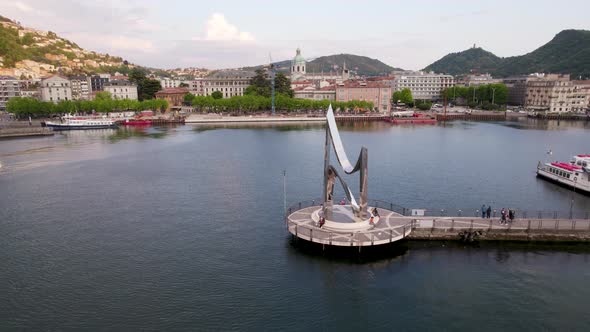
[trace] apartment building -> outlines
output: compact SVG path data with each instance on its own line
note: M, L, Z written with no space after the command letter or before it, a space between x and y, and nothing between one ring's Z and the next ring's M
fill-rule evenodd
M452 75L430 73L418 72L405 72L401 73L398 73L393 81L393 91L399 91L406 88L411 90L413 98L419 100L441 100L442 96L441 92L446 89L455 85L454 78Z

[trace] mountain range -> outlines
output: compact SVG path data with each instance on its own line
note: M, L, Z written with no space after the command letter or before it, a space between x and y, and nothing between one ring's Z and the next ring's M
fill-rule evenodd
M475 73L489 73L496 77L505 77L515 75L520 75L538 72L571 74L573 78L581 77L590 78L590 30L563 30L554 37L551 41L531 52L524 55L503 58L481 48L472 48L461 52L449 54L428 66L423 70L456 75Z

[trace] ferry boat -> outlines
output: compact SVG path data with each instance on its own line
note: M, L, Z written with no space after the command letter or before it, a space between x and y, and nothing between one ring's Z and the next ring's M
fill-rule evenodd
M46 126L54 129L52 130L74 130L97 129L102 129L117 128L117 124L113 120L105 119L83 118L67 118L63 123L51 122L46 122Z
M569 163L561 162L552 162L543 164L539 161L537 168L537 176L544 179L561 185L573 190L581 193L590 194L590 154L580 154L573 157Z

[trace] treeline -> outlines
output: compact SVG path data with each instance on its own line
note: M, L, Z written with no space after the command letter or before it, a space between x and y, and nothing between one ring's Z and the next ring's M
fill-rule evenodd
M246 95L242 96L238 96L222 99L217 99L211 96L193 96L191 103L198 111L207 112L240 112L247 113L261 111L269 111L272 107L272 102L271 98L257 95ZM331 103L334 110L349 111L370 111L374 109L373 102L353 100L355 101L342 102L326 100L312 100L295 98L291 98L282 94L276 94L275 106L277 111L326 110Z
M508 97L508 87L504 84L488 84L475 87L468 87L456 86L445 89L442 93L446 97L448 101L451 101L458 105L467 105L472 108L479 107L486 109L496 109L507 103Z
M97 93L97 97L93 100L81 100L75 101L63 100L56 104L49 102L44 102L33 98L25 97L16 97L12 98L8 101L6 106L9 113L13 113L19 118L31 117L36 118L48 117L52 115L78 113L90 113L95 112L106 113L118 111L140 111L145 110L162 111L166 110L168 106L168 101L161 99L153 99L141 101L125 99L112 99L108 92Z

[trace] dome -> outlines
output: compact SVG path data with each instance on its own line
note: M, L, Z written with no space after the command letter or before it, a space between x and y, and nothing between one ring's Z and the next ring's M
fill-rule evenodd
M296 51L296 55L292 61L293 65L305 65L306 61L305 60L301 54L301 52L299 48Z

